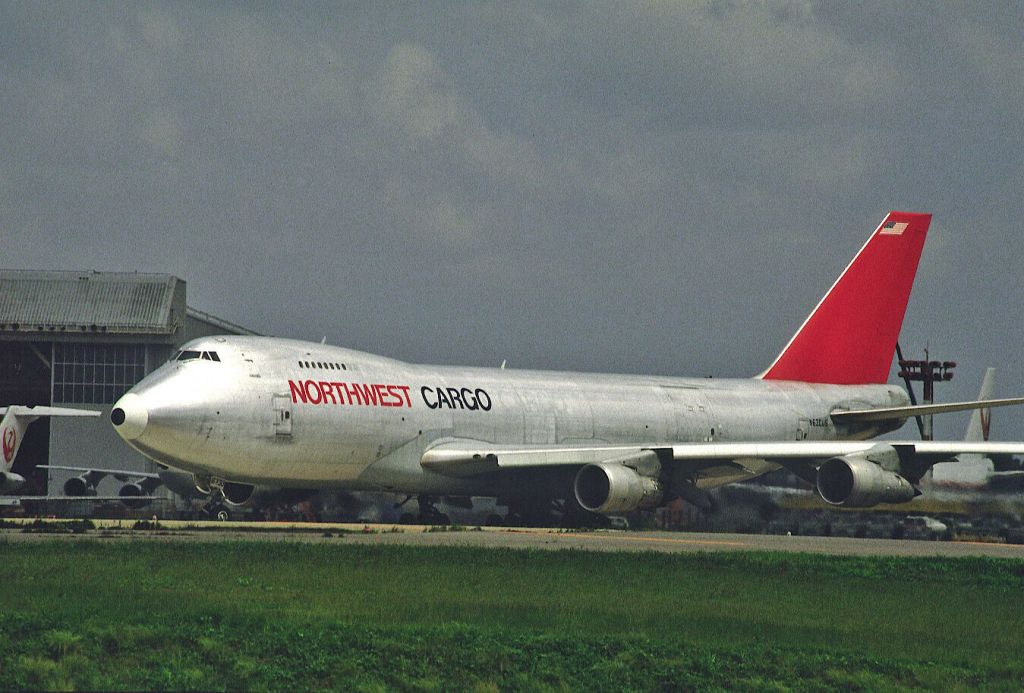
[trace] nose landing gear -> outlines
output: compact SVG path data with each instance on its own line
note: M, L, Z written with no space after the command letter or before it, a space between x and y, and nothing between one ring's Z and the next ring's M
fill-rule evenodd
M208 518L223 521L230 519L230 514L224 499L224 480L218 477L193 475L193 479L197 490L201 493L207 495L208 499L201 508L201 513Z

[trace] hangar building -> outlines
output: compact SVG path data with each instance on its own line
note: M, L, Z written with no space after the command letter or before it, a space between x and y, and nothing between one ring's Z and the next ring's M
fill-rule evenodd
M154 466L122 442L109 423L110 406L127 390L170 357L182 343L198 337L216 334L256 334L249 330L187 306L185 281L167 274L0 270L0 407L10 404L63 406L99 410L101 418L43 418L30 425L13 470L27 479L23 495L62 495L64 481L74 473L37 468L46 464L91 468L154 471ZM116 495L120 483L109 477L98 485L99 495ZM165 495L169 492L161 488L154 495Z

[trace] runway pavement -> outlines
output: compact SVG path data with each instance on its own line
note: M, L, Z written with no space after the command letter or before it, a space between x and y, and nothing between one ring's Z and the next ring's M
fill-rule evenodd
M556 529L468 528L449 529L418 526L311 523L229 523L164 521L154 529L132 529L133 521L94 521L96 528L79 534L28 532L17 526L0 529L0 541L33 541L89 539L139 541L188 541L211 542L234 540L263 541L291 541L428 546L469 546L495 548L561 550L689 552L712 551L774 551L856 556L983 556L1024 559L1024 546L973 542L838 538L827 537L642 531L571 531ZM58 529L60 521L53 521L46 529Z

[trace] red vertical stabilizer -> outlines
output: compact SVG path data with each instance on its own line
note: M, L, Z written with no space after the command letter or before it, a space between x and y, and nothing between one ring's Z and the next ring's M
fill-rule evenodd
M838 384L874 384L887 382L898 337L931 218L930 214L891 211L773 363L761 377L765 379Z

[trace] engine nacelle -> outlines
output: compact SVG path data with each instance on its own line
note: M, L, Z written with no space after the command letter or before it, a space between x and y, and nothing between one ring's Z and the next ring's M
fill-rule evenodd
M913 499L918 493L912 484L899 474L886 470L878 464L867 459L852 457L836 457L828 460L818 468L816 486L820 496L829 504L848 507L868 507L881 503L902 503Z
M139 483L126 483L118 491L124 505L129 508L136 509L143 507L151 502L152 499L149 492Z
M7 492L15 492L25 484L26 480L24 476L11 472L0 472L0 491Z
M253 503L259 494L257 492L258 487L253 485L233 482L226 482L223 487L224 500L228 505L239 507L247 506Z
M307 499L313 495L313 491L301 489L283 489L275 487L260 486L236 482L225 482L223 488L224 499L227 504L234 507L262 507L277 504L291 504L300 502Z
M630 467L616 463L604 463L584 465L576 475L573 486L575 497L580 506L588 511L603 514L611 514L634 511L640 508L657 506L663 494L661 485L658 480L640 474Z
M64 482L63 489L66 496L79 496L83 497L96 495L97 491L95 485L86 473L78 477L73 477Z

